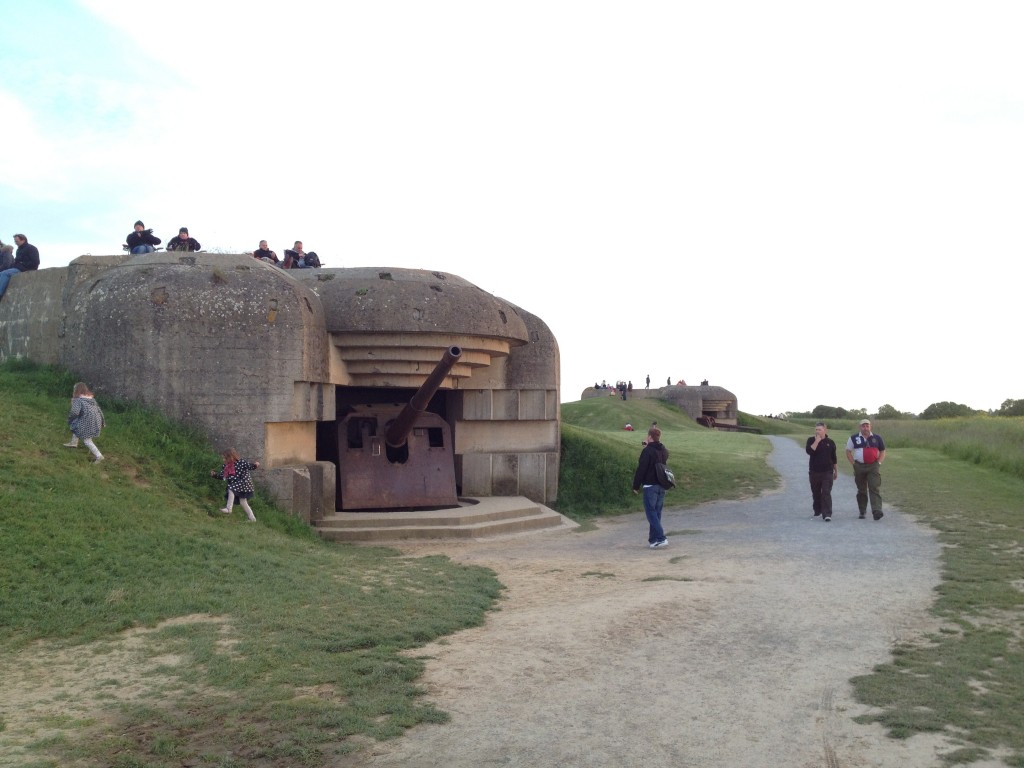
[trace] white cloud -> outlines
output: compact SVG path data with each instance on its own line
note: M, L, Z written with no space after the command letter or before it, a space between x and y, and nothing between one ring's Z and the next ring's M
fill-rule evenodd
M58 188L62 179L59 149L43 137L32 113L14 94L0 88L0 114L4 115L5 131L4 143L8 149L0 154L0 173L4 186L8 186L20 194L29 193L52 197L58 196Z

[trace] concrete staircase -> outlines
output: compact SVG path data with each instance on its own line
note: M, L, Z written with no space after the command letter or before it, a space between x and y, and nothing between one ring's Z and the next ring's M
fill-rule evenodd
M447 539L482 539L514 534L537 532L559 528L576 528L577 524L547 507L521 497L494 497L474 499L460 499L460 506L442 510L395 511L335 512L312 524L323 538L334 541L383 543L402 540Z

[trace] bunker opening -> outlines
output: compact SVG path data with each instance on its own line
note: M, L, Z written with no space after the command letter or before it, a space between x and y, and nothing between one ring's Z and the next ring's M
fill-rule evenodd
M376 387L336 387L336 421L320 423L317 428L317 460L334 462L337 469L336 508L343 511L373 511L447 508L459 505L451 427L448 418L450 399L459 395L439 388L461 353L460 347L451 346L419 389Z

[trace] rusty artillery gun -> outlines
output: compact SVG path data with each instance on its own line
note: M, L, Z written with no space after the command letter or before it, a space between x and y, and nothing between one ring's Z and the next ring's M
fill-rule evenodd
M378 510L450 507L458 504L455 476L454 452L450 426L440 414L427 411L428 406L462 353L458 346L450 346L426 380L404 406L396 403L374 403L353 405L338 424L338 508L342 510Z

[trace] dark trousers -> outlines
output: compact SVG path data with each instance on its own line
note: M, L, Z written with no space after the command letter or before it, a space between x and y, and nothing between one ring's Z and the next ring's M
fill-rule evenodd
M880 469L878 461L868 465L857 461L854 465L854 477L857 490L857 502L859 511L862 516L866 513L869 499L873 516L878 517L882 512L882 499L880 491L881 481Z
M809 479L812 495L812 502L814 516L832 517L832 500L831 495L834 479L832 470L821 472L809 471Z

